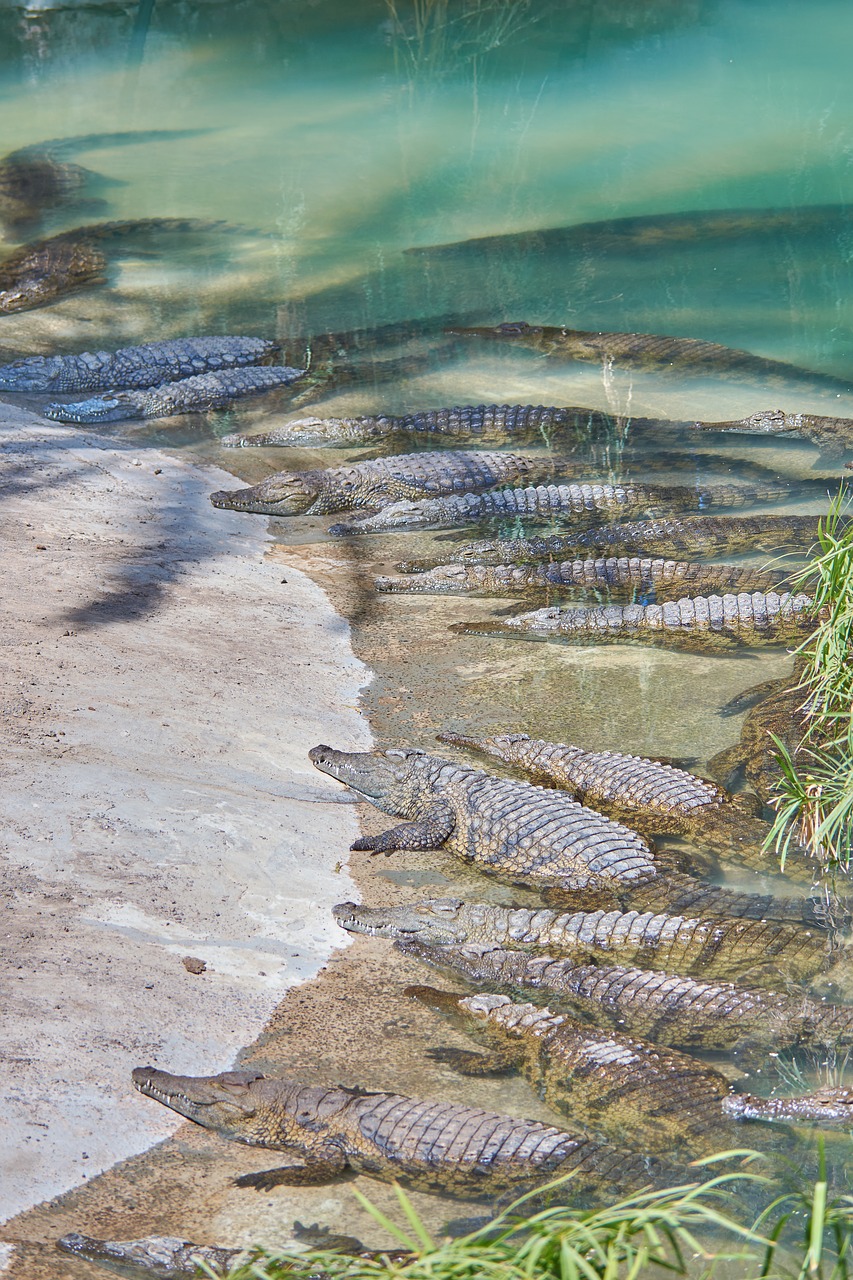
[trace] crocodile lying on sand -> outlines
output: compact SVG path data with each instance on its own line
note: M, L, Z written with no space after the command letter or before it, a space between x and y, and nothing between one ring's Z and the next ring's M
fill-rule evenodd
M524 879L533 889L552 885L561 895L582 892L585 900L570 899L574 909L611 908L630 900L632 905L682 914L727 915L819 925L823 904L806 899L788 899L741 893L703 883L657 862L650 846L636 833L579 804L560 792L495 776L411 749L349 753L318 745L308 753L316 768L339 780L384 812L409 820L377 836L357 839L351 848L379 852L441 848L512 884Z
M601 965L578 965L571 960L482 945L434 945L410 939L404 932L394 944L402 953L463 980L522 999L547 1002L591 1023L607 1025L666 1046L714 1051L741 1051L748 1055L802 1046L832 1047L853 1044L853 1007L816 1001L803 994L792 995L724 982L708 982L651 970ZM350 909L336 908L337 923L354 932L373 933L372 923L365 923L359 906L344 904Z
M457 544L452 547L452 560L458 563L500 566L587 557L592 553L621 554L644 554L652 556L714 556L750 550L777 551L792 549L805 551L817 540L820 517L760 514L755 516L695 515L594 526L584 530L527 537L512 537ZM421 573L437 567L446 561L434 557L402 561L395 567L402 573Z
M519 1070L546 1103L601 1138L684 1161L740 1145L731 1118L778 1120L847 1127L853 1124L853 1088L824 1089L792 1097L761 1098L747 1093L739 1095L721 1072L686 1054L620 1033L585 1026L562 1013L497 994L462 996L423 986L409 986L405 994L438 1011L486 1046L486 1054L446 1048L432 1051L429 1056L468 1076Z
M185 338L121 348L113 352L101 351L51 357L28 357L0 367L0 391L25 393L38 392L73 392L87 390L147 388L217 370L258 364L270 358L280 348L276 342L252 337L226 336Z
M502 760L528 775L535 783L549 783L567 790L573 798L651 837L659 833L693 836L702 846L761 871L772 871L773 856L765 847L769 826L756 817L754 797L734 796L715 783L668 764L651 759L614 752L587 751L579 746L534 739L520 732L478 737L442 732L439 740ZM785 867L787 876L811 882L815 873L815 863L792 850Z
M579 1188L635 1189L684 1175L679 1167L602 1143L586 1135L457 1104L339 1087L310 1087L248 1071L233 1071L207 1077L185 1077L142 1066L131 1073L136 1088L193 1121L245 1145L285 1151L297 1158L282 1167L243 1176L236 1184L266 1190L277 1185L314 1185L333 1181L348 1170L441 1193L491 1197L504 1190L538 1185L575 1171L568 1193L573 1199Z
M456 562L440 565L425 572L402 577L378 576L374 583L379 592L401 594L467 594L485 596L544 595L561 597L591 591L644 604L677 599L690 594L704 595L761 591L768 592L784 584L789 575L781 571L755 569L749 566L725 564L709 565L699 563L635 557L553 561L547 563L491 566Z
M718 378L823 391L851 393L853 384L846 379L803 368L704 340L653 334L577 330L560 326L540 326L521 321L490 326L455 327L448 330L454 334L502 341L528 348L547 358L595 363L611 367Z
M762 920L697 918L632 911L578 911L504 906L444 897L391 907L370 908L343 902L334 908L335 919L357 919L361 931L392 938L402 937L436 945L478 944L569 957L576 965L590 962L636 965L685 976L731 980L747 977L758 985L771 987L809 980L828 966L832 955L825 934L814 934L799 927Z
M271 515L319 514L363 507L373 508L417 495L478 493L481 489L553 473L556 465L552 458L484 451L437 451L406 454L316 470L274 473L256 485L233 491L222 491L210 495L215 507Z
M16 234L31 234L45 212L72 203L82 188L100 176L64 158L69 155L96 149L194 136L206 130L188 129L184 130L146 130L85 135L48 140L21 148L7 154L0 159L0 223Z
M725 786L729 785L741 769L748 783L766 805L772 802L780 774L778 750L773 737L778 738L793 756L801 743L806 727L803 706L807 699L807 691L799 686L796 676L788 676L775 681L763 682L759 688L761 695L760 701L749 709L742 724L739 742L720 752L709 761L708 770Z
M491 492L392 503L377 513L369 513L332 527L329 532L339 535L375 532L397 529L435 529L459 527L483 521L544 522L576 523L580 520L603 519L643 515L657 517L668 511L702 511L709 507L735 508L746 505L789 500L793 489L788 485L750 485L666 486L624 482L620 484L596 483L541 484L524 488L504 488Z
M45 239L28 243L16 249L0 262L0 314L8 314L47 305L87 285L103 282L106 278L107 256L98 246L103 240L127 239L148 234L207 231L221 227L222 223L193 219L167 218L151 218L92 224L75 228Z
M79 402L48 404L43 411L45 416L56 421L86 424L131 419L159 418L184 413L202 412L229 406L235 399L289 386L305 375L305 370L276 365L231 367L163 384L146 390L111 392Z
M452 624L450 630L458 634L494 635L527 640L554 640L569 644L618 643L670 647L697 653L721 653L757 645L798 645L814 631L815 621L811 597L804 594L756 592L686 598L659 604L606 605L594 607L547 607L505 618Z

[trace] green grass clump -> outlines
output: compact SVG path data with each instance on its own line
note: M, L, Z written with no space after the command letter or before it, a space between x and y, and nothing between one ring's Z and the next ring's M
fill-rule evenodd
M324 1249L301 1253L260 1249L234 1267L226 1280L501 1280L644 1280L655 1275L706 1280L716 1273L740 1280L853 1280L853 1195L830 1196L821 1142L818 1181L773 1198L752 1226L743 1224L749 1189L773 1193L772 1180L747 1172L727 1173L693 1184L635 1194L605 1208L585 1211L560 1204L524 1216L532 1198L564 1188L572 1175L522 1199L481 1228L457 1239L433 1240L403 1189L395 1185L402 1221L395 1223L359 1192L353 1192L362 1208L395 1240L397 1249L362 1257ZM727 1152L700 1163L705 1165L757 1153Z
M799 686L803 694L804 737L793 754L774 736L781 773L774 804L777 812L768 839L784 861L793 840L807 847L825 871L849 870L853 851L853 524L843 520L848 501L843 485L819 527L817 552L806 567L792 578L792 589L811 594L819 621L814 632L796 652L802 662Z
M314 1249L309 1253L265 1251L231 1271L228 1280L304 1280L323 1274L335 1280L555 1280L632 1280L660 1273L671 1275L707 1275L719 1261L750 1259L757 1277L771 1242L734 1220L733 1184L764 1181L749 1173L723 1174L701 1183L638 1193L605 1208L585 1211L560 1204L523 1216L531 1196L518 1201L498 1217L466 1236L436 1241L430 1235L402 1188L394 1185L404 1223L394 1223L358 1191L354 1192L359 1203L405 1252L364 1257ZM535 1193L536 1199L564 1185L565 1179ZM708 1237L714 1237L715 1251L709 1252Z

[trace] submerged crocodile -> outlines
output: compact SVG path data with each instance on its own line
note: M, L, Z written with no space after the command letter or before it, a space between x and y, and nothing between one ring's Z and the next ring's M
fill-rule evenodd
M450 630L460 634L496 635L527 640L556 640L570 644L619 643L670 647L692 652L727 652L739 648L767 644L776 645L799 644L813 632L815 624L812 598L804 594L744 593L685 598L660 604L605 605L594 607L547 607L501 619L452 624Z
M799 413L789 414L781 410L758 411L741 420L713 422L695 422L694 427L713 432L747 434L766 434L801 438L819 446L827 457L840 454L853 448L853 419L832 417Z
M248 1071L233 1071L207 1077L185 1077L143 1066L132 1071L134 1087L191 1120L243 1144L284 1151L297 1158L282 1167L240 1177L236 1184L266 1190L277 1185L315 1185L332 1181L348 1170L444 1193L491 1197L506 1189L541 1184L572 1172L571 1196L577 1187L636 1189L683 1173L678 1167L536 1121L521 1120L463 1105L346 1088L310 1087Z
M305 370L282 366L268 365L251 367L229 367L153 387L146 390L109 392L80 402L48 404L43 411L45 416L56 421L86 424L120 420L156 418L185 413L201 412L226 407L235 399L289 386L305 375Z
M771 804L780 775L777 746L773 738L778 738L793 756L801 744L806 728L806 720L803 709L808 694L799 684L796 677L788 676L775 681L764 682L759 688L762 698L749 709L742 725L739 742L715 755L709 762L709 771L725 786L729 785L741 769L748 783L765 804Z
M578 746L533 739L521 732L479 737L443 732L438 739L497 758L528 774L534 782L554 784L567 790L574 798L651 837L659 833L692 836L705 847L762 871L772 870L773 855L765 848L769 827L755 816L754 803L746 796L733 796L716 783L660 761L609 751L588 751ZM815 863L792 852L784 868L789 877L811 881L815 873Z
M250 1264L252 1249L202 1245L179 1237L154 1236L122 1241L106 1240L72 1232L58 1240L57 1245L60 1250L75 1257L99 1264L114 1272L131 1277L153 1277L157 1280L195 1280L203 1271L228 1276L239 1260ZM306 1227L296 1221L291 1232L300 1246L337 1252L376 1262L386 1260L399 1265L411 1260L413 1254L387 1250L380 1253L369 1250L355 1237L340 1235L316 1224ZM327 1280L327 1273L317 1269L314 1280ZM291 1268L282 1260L277 1260L277 1267L285 1271Z
M15 234L31 233L45 212L72 202L84 186L100 176L64 158L81 151L192 136L205 130L188 129L184 130L150 130L95 134L48 140L21 148L7 154L0 159L0 222Z
M480 236L452 243L409 248L406 253L434 256L465 256L496 252L503 258L514 250L525 254L567 249L587 253L624 253L633 258L638 252L652 252L682 244L697 244L703 246L712 241L742 240L747 237L766 237L773 234L801 234L849 229L851 222L850 205L841 203L778 208L749 208L694 210L636 215L617 219L599 220L556 227Z
M572 960L502 948L474 945L434 945L416 940L403 933L394 944L402 953L469 982L525 1000L545 1001L592 1023L608 1025L666 1046L716 1051L740 1051L746 1054L804 1046L833 1047L853 1044L853 1007L816 1001L803 994L794 995L720 982L708 982L646 969L601 965L578 965ZM349 915L337 915L338 923L355 932L372 933L372 926L362 927L361 908L353 906Z
M531 349L546 357L640 370L725 378L735 380L787 386L794 385L814 391L852 392L853 384L850 380L806 369L705 340L653 334L577 330L560 326L531 325L523 321L505 323L492 327L458 327L450 330L453 334L505 341Z
M697 918L633 911L563 911L547 908L509 907L482 902L473 903L454 898L441 898L391 907L356 907L350 902L334 907L335 919L357 919L361 931L384 937L399 937L439 945L477 944L570 957L576 965L589 962L637 965L679 975L731 980L747 977L763 986L786 985L790 980L804 982L826 969L831 956L826 937L795 926L760 920Z
M95 1238L78 1233L70 1233L57 1241L60 1250L77 1258L102 1265L112 1271L132 1278L148 1276L161 1280L194 1280L203 1274L202 1265L211 1269L212 1274L225 1276L241 1256L248 1257L248 1251L244 1249L200 1245L180 1237L154 1236L131 1240L117 1241Z
M822 1089L798 1096L769 1099L738 1093L720 1071L686 1054L624 1034L585 1026L562 1013L497 994L462 996L422 986L409 986L404 993L444 1015L486 1046L486 1054L446 1048L432 1051L429 1056L468 1076L519 1070L546 1103L603 1139L684 1160L739 1146L731 1119L764 1119L847 1127L853 1124L853 1088Z
M113 352L101 351L50 357L37 356L25 358L0 367L0 392L71 392L87 390L148 388L159 384L188 378L216 370L258 364L270 358L279 348L279 344L266 339L238 336L185 338L121 348Z
M644 554L652 556L714 556L752 550L807 550L818 538L820 516L759 514L750 516L732 515L690 515L594 526L583 530L527 537L511 537L478 541L452 546L452 560L462 564L513 565L572 558L585 558L592 553L623 554ZM444 561L434 558L403 561L396 566L401 573L419 573L438 567ZM841 527L849 527L848 520Z
M47 305L85 286L103 282L106 278L107 256L99 246L101 242L159 233L209 231L224 224L193 219L169 218L151 218L90 224L69 230L48 238L28 243L16 249L0 262L0 314L8 314Z
M333 526L330 532L338 535L377 532L394 529L451 528L484 521L547 522L575 523L597 518L604 520L639 515L658 516L668 511L702 511L709 507L734 508L752 504L789 500L793 493L790 485L746 485L672 486L625 482L620 484L596 483L543 484L522 488L503 488L492 492L393 503L378 512L354 518L348 523Z
M249 435L233 434L222 438L221 443L227 447L244 447L349 445L367 443L399 436L499 443L548 443L567 434L574 436L607 427L614 420L609 413L586 408L521 405L468 405L396 416L382 415L341 418L306 417L281 424L270 431Z
M546 563L490 566L456 562L439 565L425 572L403 577L379 576L374 581L379 592L403 594L467 594L487 596L541 595L545 593L557 596L592 591L641 603L678 599L689 594L709 594L769 591L784 584L788 575L781 571L763 570L741 565L715 565L635 557L552 561Z
M804 438L822 446L827 454L853 446L853 420L804 414L786 414L781 410L760 411L740 420L714 422L688 421L616 415L588 407L496 404L456 406L395 416L383 414L344 418L305 417L280 424L271 430L248 435L236 433L221 438L225 447L315 447L366 444L402 437L474 441L481 443L528 443L591 439L618 423L629 441L634 434L679 432L697 429L714 433L775 434Z
M357 839L351 848L376 852L441 848L498 877L517 884L521 877L534 888L553 886L562 896L581 892L584 900L570 899L574 909L610 908L624 903L682 914L727 915L820 924L823 906L809 899L788 899L737 892L709 885L663 865L646 841L636 833L575 802L561 792L498 777L411 749L349 753L318 745L308 753L316 768L339 780L386 813L409 820L379 835Z
M319 514L363 507L373 508L418 495L475 493L494 486L553 473L556 464L552 458L484 451L434 451L400 455L315 470L274 473L255 485L238 490L217 492L210 496L215 507L270 515Z

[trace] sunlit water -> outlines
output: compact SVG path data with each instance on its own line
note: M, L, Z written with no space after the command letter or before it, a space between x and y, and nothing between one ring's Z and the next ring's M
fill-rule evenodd
M356 380L313 401L312 413L396 412L483 401L584 404L624 414L721 419L772 407L853 415L853 212L853 84L848 69L853 20L847 3L631 3L450 5L446 21L418 24L410 5L319 3L297 12L261 0L241 5L157 4L149 30L134 32L135 8L1 9L0 113L5 151L49 138L119 130L199 130L192 136L103 147L71 156L106 179L85 194L104 203L49 216L42 233L100 219L181 216L229 223L205 235L112 247L109 283L41 310L0 318L0 353L92 348L189 333L244 332L278 336L307 354L312 336L451 314L493 323L510 319L705 338L851 379L850 396L547 363L527 352L472 342L447 349L438 324L426 339L361 341ZM366 702L378 740L430 747L438 729L514 729L591 746L705 760L736 739L740 721L720 718L719 707L741 689L791 669L782 650L724 658L625 648L568 649L447 635L447 623L504 608L506 601L374 597L371 578L401 558L447 548L428 534L390 535L331 545L318 519L275 523L282 556L314 570L351 617L360 653L378 672ZM809 227L633 246L545 248L522 240L447 254L407 254L408 248L642 214L835 205ZM217 438L228 430L266 427L288 415L288 396L280 393L223 413L114 432L216 461L251 481L279 467L331 464L364 451L246 451L223 454ZM824 476L832 489L841 470L808 444L739 438L674 455L671 473L649 478L684 482L738 476L739 457L791 476ZM381 381L372 359L418 355L411 373ZM598 475L619 469L616 445L589 455ZM408 883L406 870L388 863L375 871ZM793 499L790 510L821 510L823 503ZM431 881L423 865L409 876L414 887ZM433 881L453 888L445 862ZM698 457L713 450L721 456L718 469ZM474 877L456 882L470 895Z

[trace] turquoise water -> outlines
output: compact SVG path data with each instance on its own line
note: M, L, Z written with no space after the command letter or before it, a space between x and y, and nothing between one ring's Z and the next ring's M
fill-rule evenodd
M427 338L342 339L361 364L356 380L313 401L312 412L399 412L481 400L587 404L625 413L718 419L772 407L853 415L853 81L848 70L853 14L848 3L588 3L346 4L155 4L148 30L135 29L136 7L0 8L0 114L6 151L48 138L123 130L195 130L194 135L99 147L71 156L102 176L86 194L103 204L46 216L44 234L95 219L176 216L225 222L206 234L110 249L109 281L42 310L0 317L0 349L10 354L104 346L187 333L247 332L277 336L302 351L318 336L446 315L664 333L708 339L851 379L850 396L548 363L526 352L474 344L447 348L436 324ZM329 545L322 520L278 522L279 555L316 572L353 622L356 647L378 674L365 702L378 740L429 747L438 729L515 729L600 747L705 760L737 737L738 723L716 714L726 698L791 666L782 651L726 659L634 649L573 650L448 638L445 624L501 607L486 601L374 598L370 578L400 558L444 547L426 535ZM817 219L728 237L690 236L691 224L620 248L599 232L555 247L525 238L440 253L406 253L410 249L627 217L722 209L787 210L828 205ZM213 415L123 433L226 465L250 481L281 467L336 462L359 453L221 452L217 436L240 427L268 427L289 411L284 394ZM739 439L720 446L721 466L674 456L670 480L706 479L742 458L834 484L841 470L808 445ZM420 363L384 381L371 359L414 354ZM427 875L382 867L374 873L407 885Z

